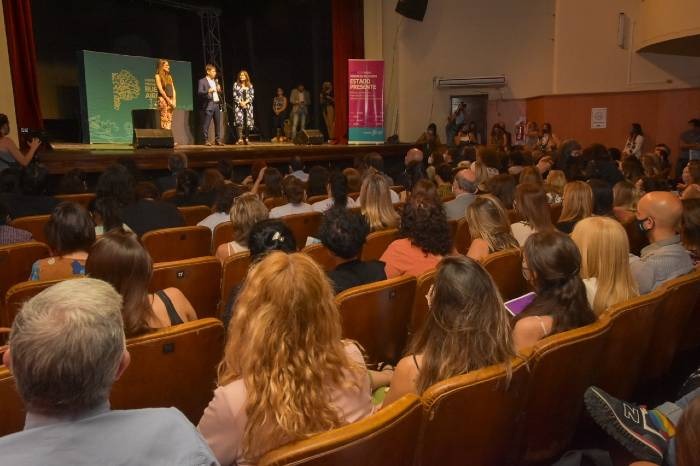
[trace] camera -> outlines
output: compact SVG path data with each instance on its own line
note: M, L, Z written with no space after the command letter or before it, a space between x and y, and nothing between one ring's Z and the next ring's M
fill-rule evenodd
M52 149L52 147L49 140L49 136L47 132L43 130L39 130L28 128L20 128L20 139L24 141L27 145L32 139L36 138L40 140L42 144L42 148L46 150Z

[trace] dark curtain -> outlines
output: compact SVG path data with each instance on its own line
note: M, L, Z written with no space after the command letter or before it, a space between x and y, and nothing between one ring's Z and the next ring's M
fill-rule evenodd
M36 66L36 55L32 21L31 0L3 0L4 15L7 38L15 107L18 128L26 127L36 129L43 128L38 89Z
M363 0L333 0L332 7L333 47L333 83L335 99L335 131L337 142L343 144L348 142L348 59L364 59Z

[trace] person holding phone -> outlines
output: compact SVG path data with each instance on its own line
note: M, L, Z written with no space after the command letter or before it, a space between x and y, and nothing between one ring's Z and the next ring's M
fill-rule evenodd
M32 138L29 142L29 148L26 153L22 153L15 142L8 136L10 131L9 118L4 114L0 114L0 172L8 168L15 166L25 167L32 161L41 143L38 138Z

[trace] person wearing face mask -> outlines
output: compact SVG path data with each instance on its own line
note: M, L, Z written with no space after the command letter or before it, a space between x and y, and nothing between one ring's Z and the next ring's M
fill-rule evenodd
M445 203L444 206L448 220L457 220L465 217L466 210L476 198L476 193L478 188L477 183L477 178L476 173L469 168L466 168L459 171L455 174L452 186L452 191L456 198Z
M4 114L0 114L0 172L11 167L26 167L32 160L42 142L37 138L33 138L29 143L29 149L26 153L22 153L15 142L8 136L10 131L9 118Z
M690 272L693 268L693 263L689 253L683 246L676 228L680 221L683 209L681 200L675 195L669 192L656 191L648 193L641 198L638 204L636 216L636 224L639 230L648 237L650 244L641 250L640 257L630 256L630 265L632 273L638 284L640 294L648 293L664 282Z

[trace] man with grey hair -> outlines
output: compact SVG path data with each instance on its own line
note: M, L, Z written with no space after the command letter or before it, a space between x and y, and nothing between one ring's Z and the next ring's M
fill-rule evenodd
M469 168L465 168L460 170L455 174L453 183L452 190L456 197L452 200L445 203L444 206L448 220L458 220L464 218L468 207L475 200L478 187L476 183L477 179L475 172Z
M25 304L13 322L8 351L4 354L3 363L11 369L27 412L24 430L0 438L0 456L3 464L21 465L38 464L68 464L72 465L123 464L213 465L218 463L206 444L182 413L173 408L166 408L110 411L109 396L112 385L128 367L130 359L126 346L121 313L122 299L112 286L100 280L85 278L64 281L43 291Z

